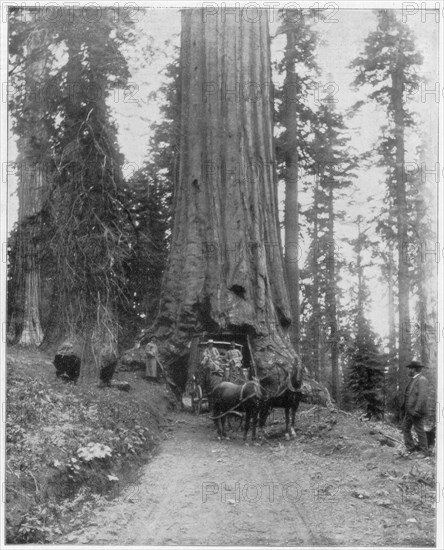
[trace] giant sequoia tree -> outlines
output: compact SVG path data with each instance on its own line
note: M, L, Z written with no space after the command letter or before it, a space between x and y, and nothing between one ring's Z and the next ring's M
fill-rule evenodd
M10 56L9 73L9 83L14 92L9 99L12 127L17 139L18 156L17 161L18 197L19 201L18 224L11 239L10 276L8 292L10 297L9 308L10 335L11 341L17 341L22 345L40 345L43 337L40 300L41 292L41 265L45 247L43 204L45 193L49 188L53 166L50 150L51 135L54 131L55 114L52 109L54 101L48 90L51 85L58 84L51 71L51 62L54 56L47 44L53 33L38 18L36 9L31 9L11 9L9 13L10 31L9 52Z
M181 60L181 126L179 175L175 191L173 230L170 256L163 287L159 315L149 333L156 332L161 339L161 355L168 365L184 364L191 335L204 331L227 330L251 334L254 356L265 368L277 351L291 360L295 356L286 332L291 321L284 275L278 219L273 143L271 82L268 26L265 10L259 19L245 17L245 10L236 14L222 10L211 16L198 8L182 12Z
M125 85L129 74L126 60L120 49L132 39L131 22L115 20L113 10L102 10L99 20L88 10L61 11L55 20L40 19L33 10L21 9L11 20L11 81L18 89L11 102L15 133L18 137L19 158L22 170L19 186L20 213L15 250L12 255L11 280L18 279L13 295L20 307L10 308L10 314L23 329L20 342L40 344L43 335L39 321L39 309L45 312L43 327L46 344L55 344L66 338L80 342L87 365L96 364L97 350L110 343L115 348L117 343L118 307L125 299L126 280L122 265L131 250L125 220L130 215L124 204L121 166L123 158L118 149L116 127L107 101L113 88ZM39 308L40 286L44 288L49 301L44 308Z
M128 237L124 223L128 214L121 201L122 181L121 166L124 161L117 144L117 132L107 101L113 88L126 82L128 75L127 63L119 47L128 39L128 25L116 25L111 11L104 11L99 22L87 22L78 12L73 13L82 22L82 26L60 27L60 37L67 51L67 63L60 69L64 84L60 92L60 125L54 149L58 171L52 194L52 222L55 229L51 244L56 266L52 307L55 323L47 327L47 337L49 341L66 337L79 344L85 364L91 367L97 364L98 351L104 347L117 348L118 325L117 308L125 286L123 263L128 254ZM83 370L86 375L95 376L98 369Z

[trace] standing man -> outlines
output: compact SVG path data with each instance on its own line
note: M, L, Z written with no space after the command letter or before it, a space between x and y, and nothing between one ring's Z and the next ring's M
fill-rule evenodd
M157 378L157 361L158 349L156 343L156 339L152 337L152 340L146 345L145 349L146 369L145 373L146 377Z
M405 445L408 453L411 454L415 449L415 447L411 432L413 426L418 438L418 442L421 452L418 458L425 458L429 456L427 440L424 428L424 421L428 413L427 408L428 382L426 378L422 373L423 365L417 361L413 361L407 365L410 380L405 390L403 409L405 414L402 427Z

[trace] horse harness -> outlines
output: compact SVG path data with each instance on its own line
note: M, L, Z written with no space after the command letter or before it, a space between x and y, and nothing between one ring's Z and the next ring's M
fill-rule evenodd
M242 404L242 403L247 401L253 397L253 395L247 396L248 397L243 397L243 393L245 388L248 383L253 383L255 387L260 389L261 385L255 380L248 380L250 381L244 383L241 388L240 399L239 403L238 403L233 407L227 411L216 417L214 417L210 416L209 418L213 420L216 420L225 416L228 414L233 413L238 415L241 416L241 415L242 414L235 410Z
M292 393L301 393L296 389L295 389L291 381L291 376L289 372L288 375L284 385L281 391L280 392L278 388L279 393L276 393L278 394L271 396L275 399L276 399L281 396L288 390ZM271 393L261 385L260 386L265 393L267 394Z

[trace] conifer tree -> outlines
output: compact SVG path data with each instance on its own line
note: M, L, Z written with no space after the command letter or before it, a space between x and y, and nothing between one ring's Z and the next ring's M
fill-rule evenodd
M316 61L316 50L318 42L318 34L313 28L312 13L289 9L282 12L282 23L276 34L286 34L286 45L284 58L277 66L278 74L285 73L285 79L282 87L277 86L275 92L276 104L276 121L283 129L277 140L277 159L279 172L285 181L285 217L284 221L285 233L285 253L284 257L292 316L291 337L295 349L299 352L300 343L299 252L300 248L299 237L299 206L298 202L300 171L309 168L310 156L308 136L316 119L316 114L309 106L308 97L316 85L316 77L320 71Z
M126 61L121 51L121 45L129 38L130 30L125 23L115 21L112 11L104 9L98 22L85 16L84 10L73 10L74 18L79 23L60 28L60 37L67 51L67 62L60 70L64 84L60 93L59 115L61 120L55 147L57 175L53 189L51 213L55 234L51 244L56 268L52 309L57 323L48 328L48 340L68 337L79 344L85 365L91 367L88 372L82 371L87 377L95 376L99 350L104 347L117 351L118 325L117 311L119 301L123 298L125 282L122 263L128 254L128 238L124 224L126 213L121 199L123 184L121 169L123 162L117 143L117 132L107 101L114 87L124 87L129 75Z
M372 330L366 315L370 295L366 281L363 254L364 249L370 249L372 244L363 225L363 219L360 215L356 221L358 232L357 238L351 241L356 259L354 274L357 279L357 289L354 295L356 306L351 313L354 321L355 331L353 341L347 348L348 363L346 373L346 388L350 393L353 404L363 409L369 417L383 418L385 408L385 375L386 359L383 354L379 351L376 336Z
M40 345L43 339L43 328L45 317L41 306L42 284L42 264L45 254L45 220L43 205L50 186L54 167L51 151L51 141L55 132L56 103L51 90L57 89L59 83L57 77L51 69L54 55L49 47L55 31L39 18L38 9L21 7L9 9L10 34L9 53L9 84L14 91L10 96L9 104L13 131L17 139L18 155L17 162L18 197L19 201L18 222L11 240L11 252L9 272L9 339L24 345Z
M339 266L337 254L338 248L335 231L335 221L341 218L342 213L335 210L335 201L351 184L356 163L356 159L349 151L346 129L342 116L336 112L331 104L325 104L320 107L315 128L313 141L311 145L314 162L313 171L317 174L314 192L314 204L308 213L308 219L312 224L312 238L310 254L310 272L313 278L312 301L312 318L309 323L315 331L314 364L320 366L320 340L321 330L325 331L330 355L332 396L339 402L340 395L339 343L338 304L338 284ZM324 303L324 309L321 314L319 305L320 295ZM320 328L325 322L325 329ZM315 372L320 369L316 365Z
M372 89L368 97L384 108L387 115L387 125L382 129L383 136L377 147L377 151L380 157L380 164L386 168L387 176L387 188L396 222L398 308L398 324L399 336L398 340L399 388L401 396L408 380L405 366L412 358L410 327L409 284L410 286L409 265L405 252L405 248L409 240L408 227L407 193L405 171L406 130L413 126L413 117L407 106L406 91L418 85L418 77L415 71L416 67L422 63L422 57L415 47L414 38L409 26L399 20L394 10L377 10L378 25L376 31L371 32L365 42L365 50L350 64L356 69L357 75L355 81L356 86L370 85Z

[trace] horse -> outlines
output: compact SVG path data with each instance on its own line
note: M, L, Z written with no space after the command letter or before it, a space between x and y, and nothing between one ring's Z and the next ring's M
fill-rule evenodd
M252 440L256 439L256 428L260 406L263 396L259 383L256 381L251 380L241 385L226 381L221 382L214 387L211 397L212 405L212 416L209 418L213 419L219 437L227 438L225 427L225 422L227 415L245 412L244 441L246 441L251 421L252 423Z
M299 391L302 385L302 368L296 360L290 373L279 365L276 365L284 371L284 375L278 370L274 377L271 373L260 379L260 384L265 396L261 403L259 415L259 430L265 438L264 427L267 418L273 408L284 408L286 425L285 432L285 437L288 441L291 437L295 437L295 417L302 395ZM290 410L291 412L291 427L290 424Z

